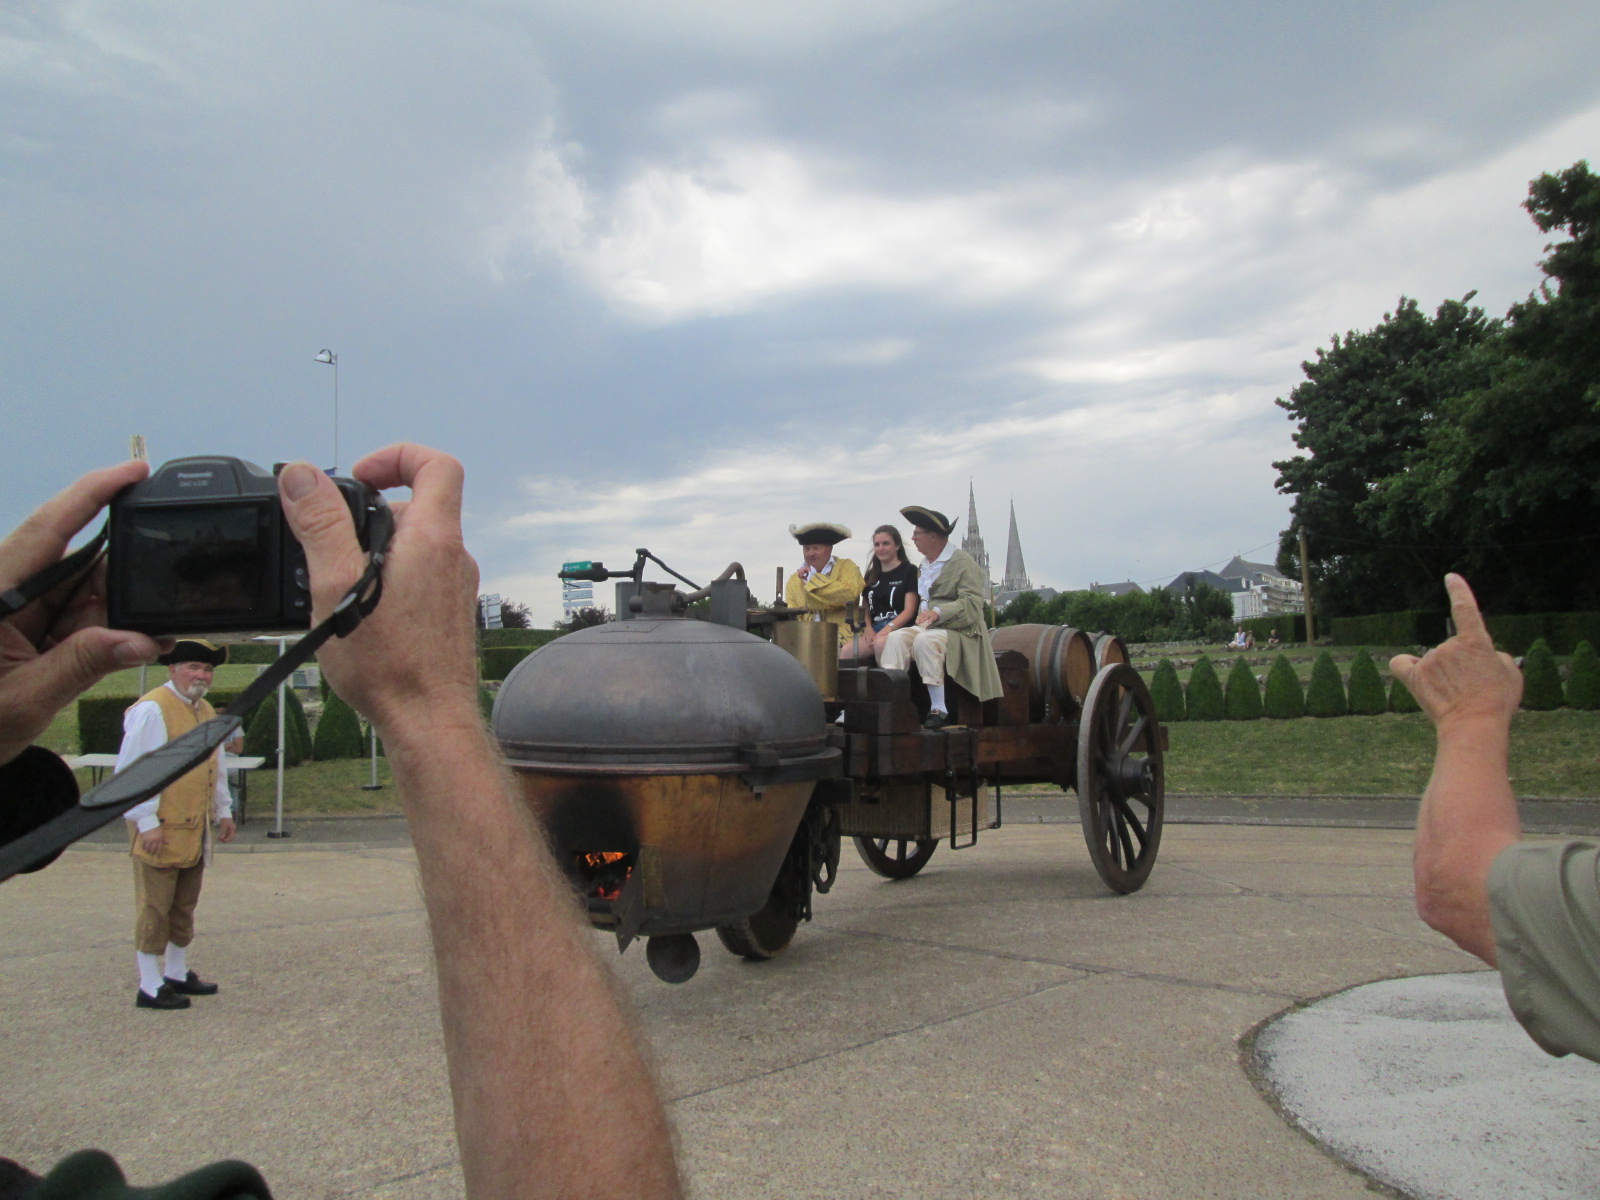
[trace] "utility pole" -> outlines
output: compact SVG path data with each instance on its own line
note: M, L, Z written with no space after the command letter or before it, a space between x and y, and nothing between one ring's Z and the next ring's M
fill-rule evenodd
M1310 578L1306 535L1303 529L1298 534L1298 544L1301 569L1306 625L1306 644L1309 649L1315 642L1313 602Z

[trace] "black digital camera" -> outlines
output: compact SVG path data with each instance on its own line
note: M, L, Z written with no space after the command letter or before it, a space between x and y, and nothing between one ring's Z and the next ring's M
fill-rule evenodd
M219 456L198 456L169 461L144 480L119 492L109 506L107 592L108 626L156 635L286 631L310 628L311 600L304 552L284 520L275 474L245 460ZM333 477L351 511L359 541L365 550L373 512L384 503L374 490L351 478Z

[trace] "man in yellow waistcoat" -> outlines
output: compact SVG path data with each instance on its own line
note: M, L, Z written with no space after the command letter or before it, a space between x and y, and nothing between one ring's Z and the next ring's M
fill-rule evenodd
M789 577L785 589L785 603L788 607L811 609L817 614L811 619L834 623L841 645L850 637L848 622L864 589L864 582L860 570L852 560L835 556L835 546L852 535L846 526L825 522L789 526L789 532L800 543L803 560L802 566Z
M190 996L216 994L219 985L203 981L187 966L186 952L194 933L194 914L202 885L211 817L216 817L219 841L228 842L236 836L221 746L214 756L152 798L127 811L135 885L135 936L139 983L136 1007L179 1010L190 1006ZM145 695L126 711L117 770L216 715L204 698L217 666L226 661L226 649L200 639L183 639L157 661L168 667L169 681Z

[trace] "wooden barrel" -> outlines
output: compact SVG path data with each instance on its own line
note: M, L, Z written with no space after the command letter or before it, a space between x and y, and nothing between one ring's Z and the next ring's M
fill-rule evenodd
M1097 673L1108 665L1120 663L1125 664L1130 661L1126 644L1120 636L1103 632L1094 635L1093 645L1094 649L1094 668Z
M1023 654L1030 667L1030 720L1041 721L1050 713L1074 713L1080 706L1095 673L1094 645L1086 633L1068 626L1033 624L1001 626L991 633L991 643L996 651L1012 650Z

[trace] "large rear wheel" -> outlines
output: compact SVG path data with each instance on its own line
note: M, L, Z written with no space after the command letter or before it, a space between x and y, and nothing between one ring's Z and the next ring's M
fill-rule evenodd
M1086 696L1078 729L1076 784L1083 832L1095 867L1107 885L1117 892L1130 893L1142 887L1153 866L1160 842L1164 805L1164 769L1161 731L1148 690L1137 672L1125 663L1110 664L1098 672Z

